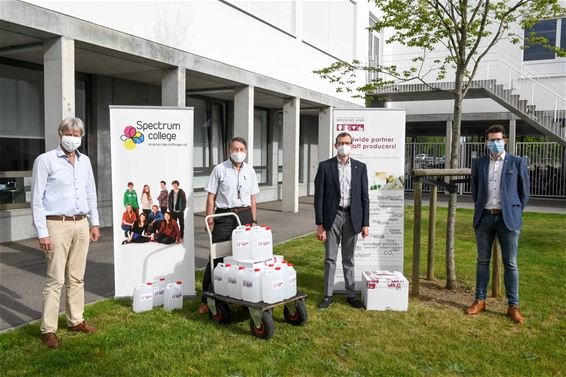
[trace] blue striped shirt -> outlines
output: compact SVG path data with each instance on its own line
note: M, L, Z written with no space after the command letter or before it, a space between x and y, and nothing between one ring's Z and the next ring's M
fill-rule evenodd
M75 165L70 164L69 159L60 146L37 157L33 165L32 182L32 197L31 204L34 224L39 238L48 237L49 235L46 223L46 216L53 215L59 215L70 216L83 214L87 215L92 226L99 226L99 219L97 205L97 197L94 177L90 160L87 156L76 151Z

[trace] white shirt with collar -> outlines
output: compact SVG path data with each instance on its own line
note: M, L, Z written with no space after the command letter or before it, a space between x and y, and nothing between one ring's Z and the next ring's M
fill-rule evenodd
M484 207L486 209L501 209L501 189L500 191L502 172L506 153L505 151L500 155L495 160L490 152L489 155L488 179L487 196L487 201Z
M34 224L39 238L49 237L46 220L46 216L64 216L87 215L92 226L99 226L99 217L97 209L97 196L95 182L90 159L86 155L76 151L75 163L72 165L60 145L55 149L39 155L34 162L32 177L32 195L31 204Z
M259 193L259 190L256 173L252 166L246 163L242 163L240 170L237 170L230 159L215 166L205 187L205 191L216 195L216 199L215 203L216 207L224 209L228 208L245 207L251 206L251 196Z
M340 194L340 202L339 206L346 208L350 206L351 200L351 159L352 158L348 157L347 161L343 163L337 155L338 170L339 174Z

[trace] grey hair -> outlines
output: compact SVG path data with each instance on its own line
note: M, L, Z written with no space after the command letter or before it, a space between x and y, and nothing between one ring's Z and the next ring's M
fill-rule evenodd
M58 127L58 132L60 136L62 136L64 132L70 130L74 131L75 130L79 130L81 137L85 135L85 130L83 121L79 118L76 118L70 117L63 120Z

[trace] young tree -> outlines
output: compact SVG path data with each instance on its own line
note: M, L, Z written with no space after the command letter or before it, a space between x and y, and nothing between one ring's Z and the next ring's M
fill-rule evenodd
M453 81L454 86L451 92L454 98L451 151L447 167L459 168L459 145L462 113L462 103L471 86L476 73L484 57L504 38L514 44L523 44L523 32L516 33L517 25L527 31L539 20L564 16L566 12L559 0L370 0L382 11L381 18L370 30L380 31L385 29L392 30L392 34L385 43L397 43L404 46L418 48L422 53L411 60L414 66L400 71L396 65L365 65L359 61L345 62L339 61L326 68L314 72L321 77L337 85L337 92L352 92L355 97L365 97L367 101L380 88L398 82L419 81L433 90L439 90L435 85L435 81ZM449 196L446 249L447 289L456 289L456 276L454 256L454 235L456 215L457 193ZM525 39L527 44L540 44L555 51L560 56L566 56L565 51L549 44L547 39L530 33ZM357 72L370 72L374 78L367 84L354 88ZM429 81L426 76L436 71L436 80Z

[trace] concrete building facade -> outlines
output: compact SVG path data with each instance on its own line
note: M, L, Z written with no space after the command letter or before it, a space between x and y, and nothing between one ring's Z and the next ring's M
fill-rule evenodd
M278 1L272 2L230 1L151 2L35 1L1 0L0 5L0 238L2 242L35 237L29 205L32 164L36 156L58 145L57 125L63 117L78 116L85 120L87 132L81 149L91 157L97 182L99 207L103 227L111 225L111 178L108 105L190 106L195 108L194 137L194 211L204 211L206 193L202 190L214 165L226 159L226 143L233 136L242 136L249 141L248 162L253 163L260 183L259 201L281 200L284 211L298 211L298 196L314 193L312 185L318 161L332 155L331 134L332 109L361 107L349 94L337 94L334 87L311 72L337 60L365 59L368 53L368 26L370 10L366 1Z

